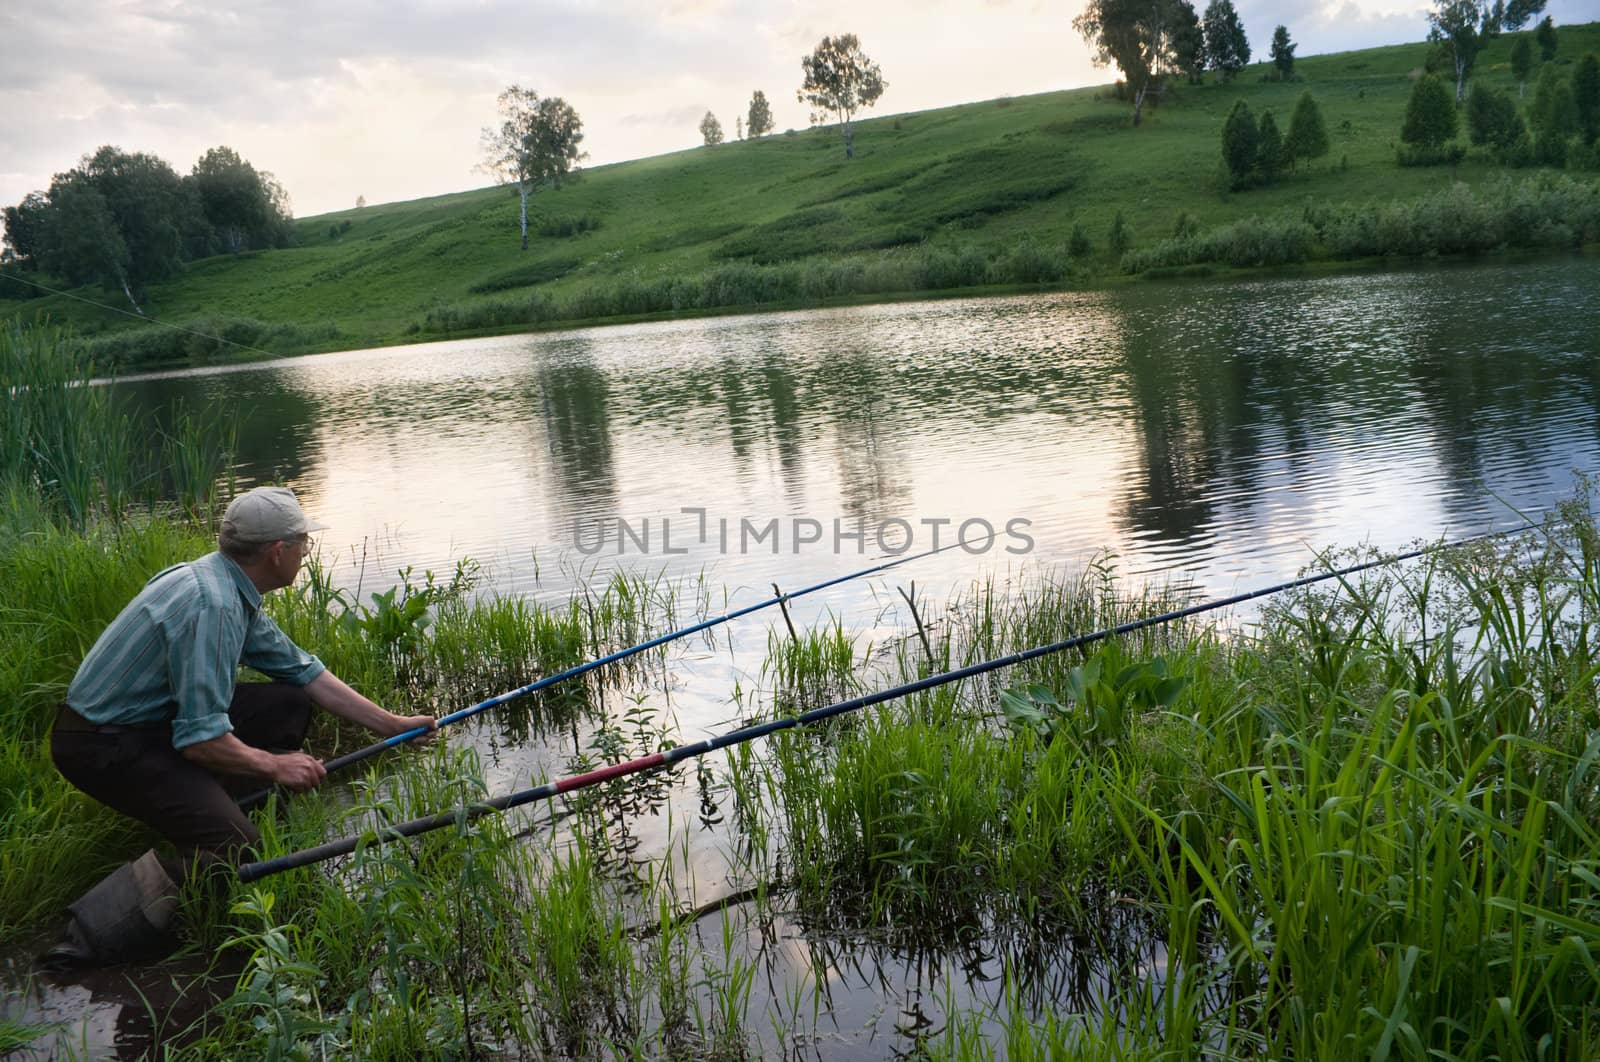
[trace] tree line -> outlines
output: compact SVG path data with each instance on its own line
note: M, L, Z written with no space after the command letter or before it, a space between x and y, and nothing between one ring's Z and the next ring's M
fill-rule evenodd
M1589 52L1577 63L1570 77L1549 63L1542 68L1534 95L1525 110L1508 92L1475 83L1467 95L1464 123L1449 86L1435 72L1424 75L1413 87L1405 115L1398 157L1403 166L1458 162L1466 154L1467 146L1454 139L1463 123L1470 143L1498 162L1507 166L1600 167L1600 56ZM1519 99L1526 79L1519 75Z
M758 139L770 133L774 127L769 101L762 90L757 89L753 93L745 114L736 116L735 140ZM699 127L704 146L711 147L722 143L724 139L723 127L712 111L708 110L702 119Z
M0 262L15 270L49 275L77 286L97 283L111 290L119 290L140 314L147 285L174 275L186 262L218 254L287 246L294 236L288 195L270 173L256 168L229 146L208 149L187 175L179 175L170 164L154 155L106 145L83 157L75 168L55 175L48 189L29 193L20 204L4 208L5 241Z
M865 54L856 34L847 33L836 36L825 36L809 56L801 57L803 80L796 98L812 107L811 122L815 124L834 118L840 129L847 159L853 158L853 122L856 112L874 105L888 86L878 65ZM739 139L758 139L772 130L773 123L769 104L763 92L756 89L747 111L748 121L736 119ZM711 147L723 142L722 126L712 111L707 111L699 126L704 146Z

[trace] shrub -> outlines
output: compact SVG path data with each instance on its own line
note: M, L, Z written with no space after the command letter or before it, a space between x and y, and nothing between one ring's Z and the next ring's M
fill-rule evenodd
M1285 153L1291 169L1301 160L1311 160L1327 154L1329 150L1329 140L1322 114L1310 92L1306 91L1301 94L1292 113L1288 135L1285 144Z
M1118 210L1114 217L1113 221L1108 233L1108 246L1113 255L1121 256L1132 247L1132 234L1122 211Z
M486 294L544 283L557 279L572 272L580 267L581 263L577 258L558 258L524 265L493 275L470 286L468 290L475 294Z
M1050 252L1038 247L1025 236L1017 247L994 262L989 276L995 283L1018 283L1027 284L1056 282L1065 278L1069 273L1068 255L1063 251Z
M1480 83L1474 83L1468 98L1467 119L1470 141L1473 145L1488 147L1498 155L1515 143L1519 135L1526 135L1526 128L1513 100L1506 93L1489 88Z
M1255 168L1263 183L1270 184L1276 180L1282 168L1284 152L1283 141L1271 111L1264 111L1259 123L1256 150L1256 164Z
M1222 134L1222 154L1232 189L1245 187L1255 167L1259 130L1247 104L1243 99L1236 101L1225 122Z
M1075 222L1069 237L1068 248L1070 255L1074 258L1084 258L1089 256L1093 250L1092 242L1087 231L1081 222Z
M1557 166L1565 165L1568 152L1568 142L1579 134L1579 112L1571 84L1551 66L1547 66L1541 74L1530 111L1530 124L1533 133L1536 159L1543 164Z
M1437 151L1456 134L1457 118L1454 99L1450 89L1437 74L1428 74L1419 79L1414 86L1409 99L1401 132L1401 140L1405 144L1421 150L1414 153L1413 158L1435 158L1429 151Z
M600 227L600 221L588 214L574 216L570 215L555 215L547 217L541 222L538 232L542 237L565 238L572 237L596 230Z
M1140 273L1159 268L1183 267L1205 263L1221 263L1236 267L1275 266L1304 262L1310 258L1316 241L1316 230L1305 221L1289 218L1253 217L1203 233L1176 237L1162 242L1149 249L1124 256L1121 266L1125 272Z

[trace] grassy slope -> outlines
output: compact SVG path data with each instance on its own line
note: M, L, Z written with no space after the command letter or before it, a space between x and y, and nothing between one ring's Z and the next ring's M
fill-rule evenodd
M485 298L470 289L511 270L543 272L540 289L558 297L621 276L689 275L755 252L759 259L883 253L875 249L924 239L929 246L1013 247L1025 234L1048 247L1064 243L1075 222L1082 222L1098 248L1093 270L1114 269L1104 238L1116 211L1124 211L1139 246L1169 235L1181 211L1208 227L1316 201L1353 202L1410 198L1435 189L1453 177L1448 169L1400 169L1393 153L1412 77L1429 50L1420 43L1301 59L1295 84L1264 82L1267 64L1252 65L1233 84L1177 85L1138 130L1128 127L1130 108L1095 88L998 100L861 122L855 161L846 164L834 129L810 130L594 168L573 186L533 197L534 227L545 216L588 216L600 227L573 237L536 237L526 256L517 249L515 193L492 188L301 219L294 249L206 260L151 292L149 312L173 323L216 314L311 326L336 323L341 335L318 346L355 346L401 340L430 304ZM1271 108L1285 131L1295 98L1309 88L1322 106L1332 141L1330 156L1273 187L1225 197L1218 192L1220 128L1233 100L1243 97L1257 113ZM125 317L54 296L21 304L0 302L0 316L46 312L86 333L141 326ZM1513 35L1497 40L1480 59L1477 79L1515 92L1508 61ZM1600 47L1600 23L1561 27L1561 64ZM1501 169L1474 156L1454 176L1473 184L1495 177ZM331 237L330 227L349 221L348 231ZM118 300L90 290L89 296L114 305Z

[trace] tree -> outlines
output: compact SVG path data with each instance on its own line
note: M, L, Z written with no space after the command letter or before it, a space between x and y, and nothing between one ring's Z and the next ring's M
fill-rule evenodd
M574 109L560 97L539 97L536 92L512 84L496 98L501 120L499 127L486 127L481 135L487 158L482 166L504 184L516 184L520 201L521 250L528 250L527 205L529 194L541 187L558 188L578 175L577 163L586 157L578 148L583 137L581 120Z
M3 213L6 261L14 261L22 268L33 270L38 268L38 256L41 245L42 228L46 222L45 216L51 206L45 193L36 191L27 194L19 205L12 207L6 207Z
M1516 30L1544 8L1546 0L1514 0L1508 5L1500 0L1434 0L1434 8L1427 15L1430 28L1428 38L1440 46L1449 57L1456 75L1455 101L1459 103L1465 99L1466 85L1478 55L1487 44L1504 30Z
M1525 84L1533 68L1532 45L1529 38L1525 35L1520 35L1512 47L1510 58L1511 71L1519 86L1519 98L1525 94Z
M1536 157L1543 164L1561 166L1567 161L1567 142L1579 132L1579 118L1575 96L1567 79L1561 76L1553 65L1548 65L1542 70L1530 110L1529 121L1534 137Z
M76 171L102 196L126 258L126 268L117 279L125 293L137 308L147 285L176 274L188 258L203 256L208 250L209 232L194 185L184 181L168 163L153 155L139 152L129 153L108 145L85 157ZM108 258L117 258L114 247Z
M742 115L736 115L736 119L735 140L741 140L745 139L744 121Z
M105 287L120 289L137 312L143 312L134 294L130 275L131 257L104 195L81 169L56 175L49 192L49 206L42 219L37 259L40 270L77 285L99 283Z
M837 119L843 139L847 159L853 158L853 117L858 110L873 106L887 87L878 66L861 51L859 41L855 34L847 33L834 37L824 37L810 56L802 57L803 83L797 94L798 99L816 108L811 117L813 125L831 116Z
M712 112L708 110L699 124L699 130L702 136L704 145L709 147L721 144L724 138L722 128L719 121Z
M1203 19L1206 57L1211 68L1219 71L1224 81L1231 81L1250 60L1250 49L1246 33L1231 0L1211 0Z
M1202 81L1206 63L1204 36L1199 17L1189 0L1176 0L1173 9L1172 28L1170 32L1172 66L1186 75L1191 84L1197 84Z
M1426 74L1417 81L1409 98L1401 133L1401 140L1422 152L1424 158L1437 152L1455 133L1457 128L1457 114L1450 90L1436 74Z
M358 194L355 204L357 209L364 209L367 204L367 200L363 194Z
M1108 233L1108 246L1113 254L1119 257L1131 249L1133 243L1132 232L1125 218L1123 211L1119 209L1116 213Z
M287 244L292 230L290 217L280 207L275 191L278 187L270 174L259 172L231 148L222 146L208 150L195 164L190 176L199 198L200 206L219 249L233 253Z
M1239 189L1247 185L1256 163L1259 129L1247 103L1243 99L1236 101L1224 125L1222 135L1222 155L1233 189Z
M1278 25L1274 30L1270 53L1279 81L1289 81L1293 78L1294 55L1297 45L1291 42L1288 30L1284 25Z
M1073 26L1095 50L1092 59L1096 66L1117 65L1133 98L1134 107L1133 124L1139 126L1142 116L1142 107L1148 93L1159 86L1164 72L1176 68L1173 31L1180 22L1176 0L1090 0L1085 9L1073 22Z
M1309 91L1304 91L1298 99L1291 117L1289 129L1285 143L1285 155L1292 169L1299 160L1310 160L1322 157L1328 153L1330 144L1323 117L1319 107Z
M1583 55L1572 77L1572 88L1577 112L1578 132L1586 144L1593 145L1600 136L1600 57L1591 52Z
M773 130L773 119L768 101L762 90L755 90L748 106L746 122L746 132L751 139L760 138Z
M1514 102L1506 93L1475 83L1469 94L1467 108L1467 121L1469 141L1474 145L1489 148L1496 157L1504 161L1513 156L1520 141L1527 137L1527 130Z
M1264 184L1272 184L1281 172L1284 158L1284 143L1272 112L1268 110L1263 112L1258 127L1256 151L1256 171Z
M1541 61L1548 62L1554 59L1558 50L1558 42L1557 33L1551 17L1547 16L1537 26L1535 32L1535 38L1541 52Z
M1069 237L1068 244L1069 255L1075 259L1087 258L1093 251L1093 243L1081 221L1075 221Z

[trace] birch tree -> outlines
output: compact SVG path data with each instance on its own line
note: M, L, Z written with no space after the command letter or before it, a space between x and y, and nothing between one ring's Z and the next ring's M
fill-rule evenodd
M1133 125L1140 125L1143 104L1149 92L1159 87L1165 72L1180 67L1175 51L1175 33L1183 23L1176 0L1091 0L1083 11L1073 22L1073 27L1094 49L1092 59L1096 66L1117 65L1133 98L1134 110Z
M577 163L587 156L578 149L583 137L581 120L575 110L561 97L540 97L535 91L511 85L496 99L501 119L499 126L485 127L482 136L486 158L481 167L503 184L516 184L519 193L521 250L528 250L527 207L529 194L543 187L557 188L579 175Z
M804 82L797 94L799 100L816 108L811 117L814 124L832 116L837 119L844 142L847 160L853 158L853 117L858 110L873 106L887 87L878 65L865 55L855 34L848 33L833 37L824 37L810 56L801 58Z
M1514 0L1508 5L1501 0L1434 0L1434 7L1428 14L1429 31L1428 39L1443 48L1450 60L1455 73L1455 100L1459 105L1466 97L1466 86L1477 57L1490 41L1504 30L1516 30L1545 7L1545 0Z
M758 139L773 130L773 120L769 103L763 91L758 89L754 91L748 106L746 126L746 133L750 139Z
M704 146L711 147L722 143L724 136L720 122L711 111L707 111L699 125L699 130L702 136Z

